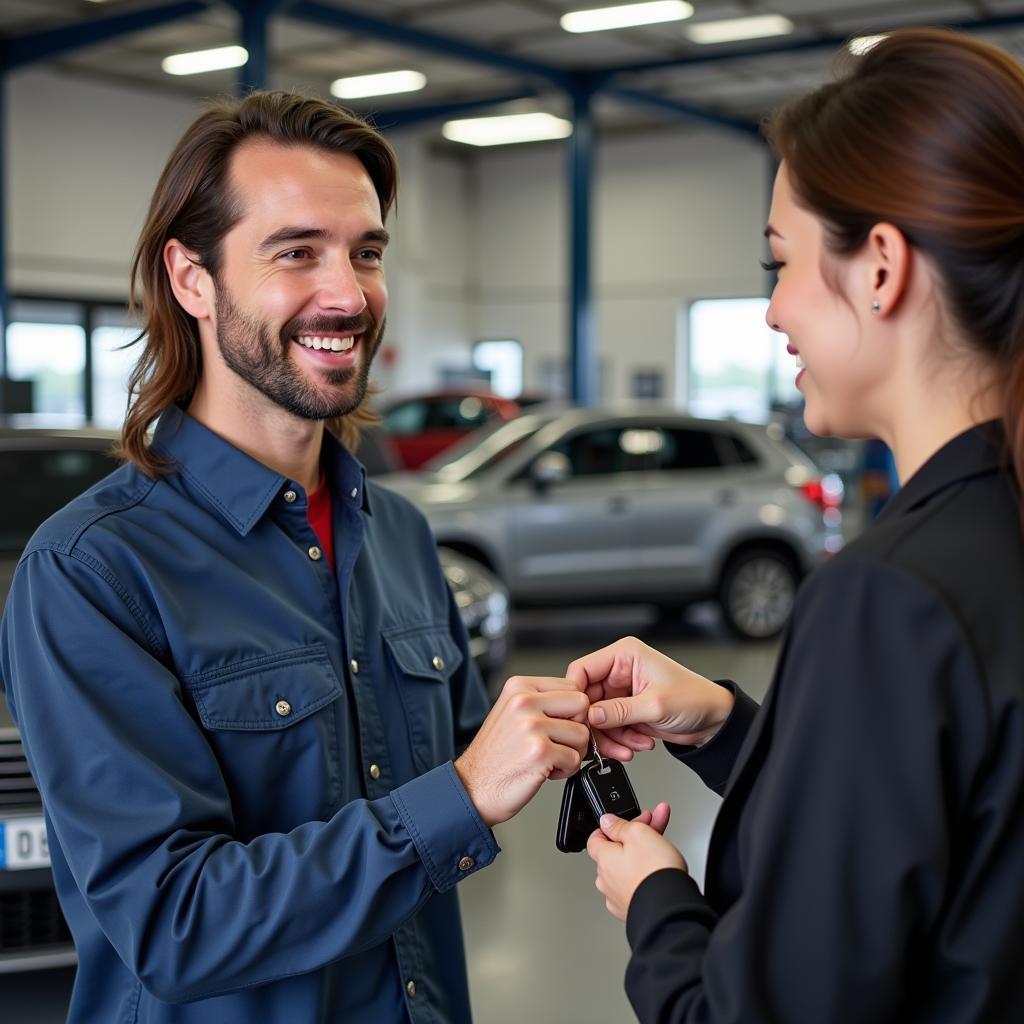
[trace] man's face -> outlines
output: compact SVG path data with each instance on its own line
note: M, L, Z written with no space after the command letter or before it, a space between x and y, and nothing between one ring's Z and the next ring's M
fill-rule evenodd
M347 414L357 407L365 395L371 361L382 340L387 299L382 258L387 241L376 191L362 164L354 156L261 141L242 144L232 158L229 178L244 215L223 239L221 269L216 280L216 337L222 359L236 375L286 411L302 419L319 420Z

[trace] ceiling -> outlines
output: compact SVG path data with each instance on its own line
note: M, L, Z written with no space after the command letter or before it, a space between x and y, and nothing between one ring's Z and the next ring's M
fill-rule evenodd
M687 123L687 112L728 124L753 124L772 106L823 81L842 38L909 24L979 25L975 33L1024 60L1024 1L1013 0L692 0L697 11L691 21L581 35L561 31L558 18L568 10L606 5L620 0L324 0L314 3L265 0L195 3L190 16L52 55L41 65L23 63L27 37L65 27L82 36L98 21L170 8L170 0L0 0L0 47L14 67L47 66L73 77L198 98L234 89L237 70L174 78L161 71L160 61L169 54L242 42L238 7L276 7L269 24L269 86L310 90L326 97L331 80L341 76L413 67L428 76L428 86L420 93L352 102L356 109L376 115L381 124L426 107L502 99L495 111L541 109L564 114L571 108L564 87L583 73L620 69L599 95L595 112L601 129L617 131ZM686 24L759 13L784 14L797 26L790 36L744 43L697 46L682 33ZM346 15L370 21L355 32L346 27Z

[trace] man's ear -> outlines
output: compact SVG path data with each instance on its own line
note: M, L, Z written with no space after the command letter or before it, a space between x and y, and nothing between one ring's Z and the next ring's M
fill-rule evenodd
M909 282L912 256L911 248L902 231L891 223L881 222L872 227L867 240L869 263L869 299L872 311L880 316L885 316L896 308L906 291Z
M214 310L214 292L212 280L208 272L200 264L195 254L189 252L178 239L170 239L165 245L163 253L164 264L173 293L183 309L197 320L212 318Z

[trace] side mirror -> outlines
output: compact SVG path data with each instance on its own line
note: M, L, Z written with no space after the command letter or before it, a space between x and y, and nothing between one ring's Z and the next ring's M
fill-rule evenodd
M572 474L572 466L567 456L560 452L554 451L546 451L535 460L530 469L530 477L537 492L543 492L553 485L567 480Z

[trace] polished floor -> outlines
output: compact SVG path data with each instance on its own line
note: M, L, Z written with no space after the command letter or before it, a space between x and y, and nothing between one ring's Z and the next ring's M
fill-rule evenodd
M608 914L594 886L593 866L585 854L565 855L555 851L554 834L562 783L551 783L517 818L495 829L503 852L492 867L471 877L461 887L472 997L476 1024L620 1024L634 1019L621 986L628 950L623 926ZM695 609L685 622L654 623L644 608L524 613L517 616L509 674L559 675L571 659L631 632L706 676L734 678L760 699L769 681L776 651L775 644L738 644L725 636L712 609ZM668 836L683 850L695 879L703 880L707 839L719 800L660 748L635 760L628 771L641 803L648 807L665 798L673 807ZM69 970L0 977L0 1018L6 1024L55 1024L63 1019L74 972Z

